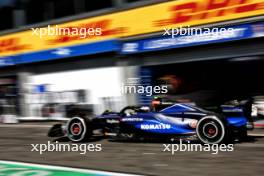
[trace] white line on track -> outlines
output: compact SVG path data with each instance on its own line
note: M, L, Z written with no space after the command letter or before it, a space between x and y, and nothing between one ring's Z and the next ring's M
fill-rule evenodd
M239 147L253 147L260 148L264 148L264 144L248 143L243 143L236 145Z
M152 166L161 167L165 167L169 165L167 164L155 164Z
M15 124L0 124L0 129L1 127L8 128L50 128L54 125L29 125Z
M137 176L132 174L114 173L116 172L101 171L85 169L81 169L69 167L57 166L48 165L40 164L34 164L30 163L18 162L10 161L0 160L0 164L20 165L28 167L36 167L44 169L48 169L64 171L74 172L78 172L90 174L95 174L113 176Z
M157 153L141 153L144 155L155 155Z
M252 136L259 136L264 137L264 134L261 134L251 133L247 135Z

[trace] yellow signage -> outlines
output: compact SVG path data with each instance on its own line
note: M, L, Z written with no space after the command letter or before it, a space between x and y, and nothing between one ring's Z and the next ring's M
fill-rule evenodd
M58 28L68 29L69 31L74 32L73 29L83 29L81 28L91 29L91 35L87 35L86 37L81 37L78 35L46 35L41 37L37 35L34 35L34 30L29 30L4 36L0 37L0 56L7 56L56 48L100 41L112 39L162 31L166 28L176 28L182 26L193 26L224 21L263 15L264 13L264 4L263 0L177 0L139 8L96 17L89 18L57 25L45 27ZM95 35L96 29L100 29L102 30Z

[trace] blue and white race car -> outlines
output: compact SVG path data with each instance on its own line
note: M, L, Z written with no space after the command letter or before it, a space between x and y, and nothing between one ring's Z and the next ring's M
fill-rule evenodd
M126 107L119 112L115 112L107 111L97 117L90 119L81 115L76 115L69 120L65 126L58 124L53 126L50 130L48 135L51 137L67 136L71 141L78 142L91 139L94 135L94 131L101 131L101 133L107 136L114 136L117 138L126 138L130 139L139 138L149 138L147 137L166 139L188 137L196 137L203 143L209 144L226 143L233 142L235 138L244 139L247 135L247 119L243 114L242 108L238 106L225 105L221 106L222 112L218 113L208 111L189 104L179 103L168 103L160 101L154 101L155 105L151 107L141 106L130 106Z

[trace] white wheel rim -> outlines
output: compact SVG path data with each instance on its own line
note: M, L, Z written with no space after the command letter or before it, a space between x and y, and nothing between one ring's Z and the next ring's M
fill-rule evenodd
M225 128L223 122L220 120L215 116L207 116L203 118L198 122L196 130L196 133L199 139L204 143L213 144L218 143L222 141L225 135ZM200 123L204 121L205 120L207 119L212 119L218 122L221 127L222 131L221 137L216 141L215 142L211 142L207 140L203 139L205 138L201 136L198 130L199 130L199 127ZM218 130L218 127L217 128Z

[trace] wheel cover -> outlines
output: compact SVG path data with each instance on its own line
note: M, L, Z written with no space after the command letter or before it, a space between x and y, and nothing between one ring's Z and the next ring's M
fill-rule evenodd
M80 134L82 131L82 127L81 123L73 123L73 125L72 123L70 127L71 133L72 134L77 135L81 135Z
M85 138L86 132L87 131L85 122L83 118L78 117L74 117L68 121L66 129L67 129L67 135L70 140L73 141L77 142L83 140Z
M203 128L203 132L205 136L209 138L213 138L217 136L218 134L218 128L216 124L212 122L208 122L204 124Z

